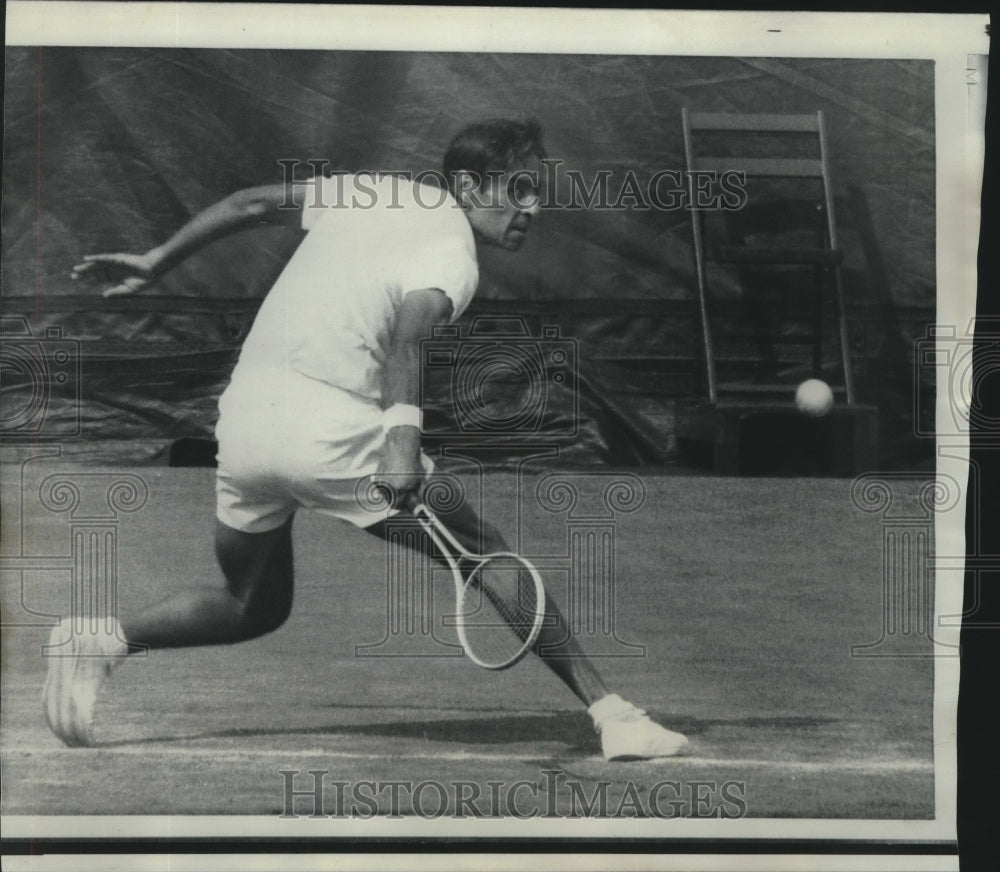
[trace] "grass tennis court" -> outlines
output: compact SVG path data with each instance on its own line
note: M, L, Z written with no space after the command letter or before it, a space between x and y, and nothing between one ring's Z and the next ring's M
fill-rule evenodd
M882 532L879 515L862 513L851 502L849 480L730 479L640 472L646 501L635 513L618 515L614 526L615 630L622 643L645 646L644 657L603 657L597 662L612 688L692 739L691 755L676 760L606 764L583 707L532 658L504 673L486 673L459 657L358 658L355 647L379 643L386 631L386 553L379 541L321 517L301 512L295 523L297 590L293 615L276 634L237 646L157 652L125 663L109 680L97 713L98 748L66 750L44 725L40 702L45 663L39 651L49 632L42 626L8 626L3 635L3 813L10 815L102 814L282 814L285 770L299 770L298 790L308 787L307 770L326 770L340 781L540 782L543 770L558 770L590 791L607 781L612 812L626 784L647 788L661 781L743 782L747 816L755 817L925 819L933 817L932 658L851 658L850 648L879 639L882 623ZM189 584L217 580L212 551L213 471L146 467L127 471L148 483L148 502L117 523L118 588L123 610L133 609ZM26 524L6 510L4 555L69 555L69 516L37 508L37 480L55 469L75 475L106 472L47 461L27 477ZM63 614L70 608L68 575L45 568L23 573L3 572L5 624L46 623L24 611ZM522 490L526 547L552 555L566 548L566 518L539 510L533 486ZM518 498L511 473L488 476L489 505L513 507ZM598 653L636 652L600 637L583 643ZM549 589L562 602L570 590L555 573ZM514 539L514 514L490 512ZM450 580L434 575L435 594L451 599ZM14 468L5 468L5 494L18 486ZM378 797L379 815L392 812L387 793ZM405 793L394 810L405 815L413 810ZM558 797L560 815L573 811L564 792ZM691 796L682 796L681 816L691 814ZM297 801L298 813L310 814L310 802Z

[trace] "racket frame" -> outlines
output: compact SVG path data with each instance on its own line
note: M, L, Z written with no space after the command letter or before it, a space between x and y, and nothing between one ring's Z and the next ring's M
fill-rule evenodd
M467 657L474 663L482 668L497 671L511 667L523 659L536 642L545 620L546 595L544 585L537 569L529 560L513 552L505 551L486 554L476 554L463 546L432 511L413 494L402 502L402 507L411 513L428 535L451 569L456 595L455 629L461 645ZM468 641L463 614L463 602L466 588L482 567L491 561L500 558L514 560L529 574L534 585L536 602L531 629L514 655L499 663L493 663L483 660L475 651ZM465 577L460 567L462 560L475 565Z

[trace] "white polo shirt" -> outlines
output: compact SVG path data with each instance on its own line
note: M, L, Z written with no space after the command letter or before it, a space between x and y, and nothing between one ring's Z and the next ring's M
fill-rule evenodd
M219 461L234 474L243 468L269 474L342 478L360 477L374 472L384 440L381 425L383 367L401 301L413 289L438 288L453 301L453 319L459 317L472 299L479 279L474 237L469 222L450 194L431 185L419 185L398 176L344 175L321 180L302 212L302 226L308 233L265 299L245 341L231 381L220 400Z
M348 175L323 178L302 210L302 227L309 232L265 299L244 345L233 378L239 379L256 370L290 370L379 403L386 346L394 330L396 312L406 292L436 287L450 296L454 319L460 316L474 295L479 279L474 237L464 213L449 193L427 184L415 184L399 176Z

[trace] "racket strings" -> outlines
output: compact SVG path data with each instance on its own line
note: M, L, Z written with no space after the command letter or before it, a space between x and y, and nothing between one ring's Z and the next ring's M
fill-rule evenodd
M540 601L539 592L532 574L513 558L495 558L478 565L467 575L459 605L458 619L463 626L467 642L481 660L492 663L501 663L521 653L527 641L533 638L539 612L544 610L544 603Z

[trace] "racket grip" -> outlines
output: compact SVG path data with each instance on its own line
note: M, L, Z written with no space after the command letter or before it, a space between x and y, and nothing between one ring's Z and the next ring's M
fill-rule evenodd
M388 505L394 503L396 496L396 492L390 485L386 484L376 483L374 487L382 501ZM403 495L397 503L396 501L396 507L412 513L414 508L419 504L419 500L414 492L410 491Z
M416 492L410 491L404 494L398 505L400 509L413 514L416 508L421 502Z

